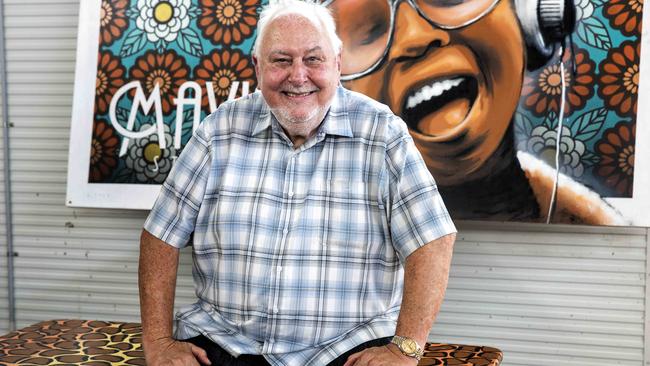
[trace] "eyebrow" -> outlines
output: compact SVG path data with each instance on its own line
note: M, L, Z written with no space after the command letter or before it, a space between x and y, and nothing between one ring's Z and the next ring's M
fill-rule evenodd
M269 57L277 55L290 56L292 55L288 52L281 50L274 50L269 53ZM320 46L316 46L314 47L309 49L305 52L308 54L313 52L322 50L322 47Z

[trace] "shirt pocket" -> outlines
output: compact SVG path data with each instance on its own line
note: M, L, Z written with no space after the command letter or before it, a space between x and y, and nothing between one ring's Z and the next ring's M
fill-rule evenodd
M350 180L329 180L329 198L324 202L325 220L326 224L323 230L323 239L331 253L345 255L362 255L368 242L370 232L374 229L371 225L372 217L378 213L373 210L374 203L369 194L369 188L366 182Z

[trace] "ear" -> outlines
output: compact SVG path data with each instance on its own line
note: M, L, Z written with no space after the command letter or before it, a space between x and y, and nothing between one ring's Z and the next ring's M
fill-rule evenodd
M337 69L339 76L341 75L341 52L339 52L336 57L336 61Z
M259 61L255 55L252 55L252 60L255 70L256 75L258 79L258 81L261 75L261 73L259 67Z

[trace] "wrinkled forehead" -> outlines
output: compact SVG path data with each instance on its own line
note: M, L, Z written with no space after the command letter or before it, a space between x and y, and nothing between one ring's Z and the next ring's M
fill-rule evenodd
M273 20L268 24L267 29L261 41L261 46L260 50L263 55L273 52L294 50L293 51L303 50L304 51L320 48L325 52L333 52L332 47L329 43L327 36L320 25L317 19L311 19L301 14L288 13L284 14Z

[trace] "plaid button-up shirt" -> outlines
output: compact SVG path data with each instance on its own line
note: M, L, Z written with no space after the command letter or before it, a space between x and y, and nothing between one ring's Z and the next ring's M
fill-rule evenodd
M373 339L393 335L402 298L403 272L402 264L407 256L420 247L455 230L435 185L403 122L386 107L366 97L339 87L328 114L314 136L295 150L259 92L224 104L201 124L177 161L145 224L145 229L167 243L179 248L187 245L193 233L194 278L197 302L176 314L176 338L183 339L203 334L234 355L261 354L273 365L324 365L354 346Z

